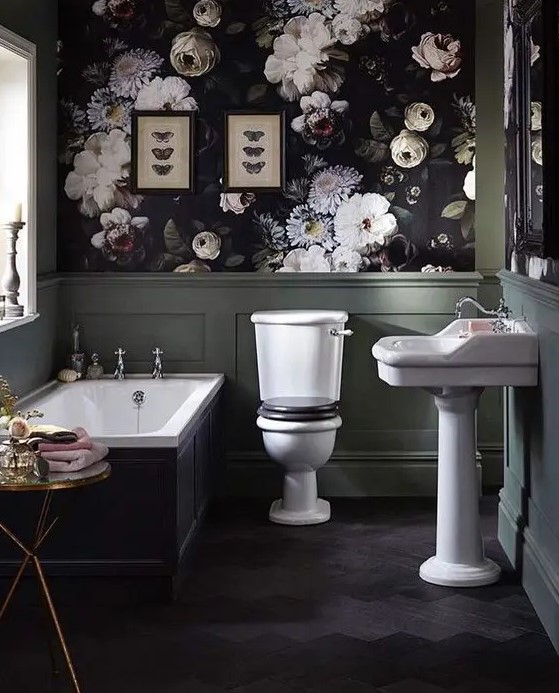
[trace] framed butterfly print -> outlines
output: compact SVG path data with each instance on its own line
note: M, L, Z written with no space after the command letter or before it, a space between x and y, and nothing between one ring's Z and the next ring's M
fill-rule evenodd
M134 111L132 121L132 154L131 159L132 191L140 194L185 194L194 192L195 117L191 111Z
M228 192L240 192L251 191L274 192L281 191L285 184L285 112L265 112L234 111L225 113L225 151L223 189Z

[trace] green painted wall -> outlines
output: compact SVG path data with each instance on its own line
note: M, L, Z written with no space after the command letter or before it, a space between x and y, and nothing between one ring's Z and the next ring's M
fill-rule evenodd
M37 48L38 89L37 134L38 149L37 154L38 180L37 192L38 218L37 236L38 248L37 262L39 276L52 272L56 269L56 159L57 155L56 116L57 90L56 71L57 21L56 2L41 0L4 0L0 5L0 25L22 36L36 44ZM0 373L7 377L16 391L24 392L43 383L51 376L54 366L53 352L55 341L55 330L58 292L56 281L38 281L38 308L41 317L34 322L12 331L0 334Z
M505 298L515 315L523 315L539 335L539 386L532 388L510 388L507 395L508 422L506 435L505 478L500 502L499 537L510 559L521 573L524 586L552 640L559 652L559 506L557 499L559 484L559 429L557 422L559 379L559 288L545 283L506 271L501 274Z
M503 0L478 0L476 8L476 118L477 122L476 141L476 268L480 273L492 275L504 265L505 255L504 200L505 164L504 155L503 94Z

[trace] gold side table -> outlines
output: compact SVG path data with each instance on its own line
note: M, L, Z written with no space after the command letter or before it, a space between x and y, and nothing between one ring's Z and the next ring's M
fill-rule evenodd
M44 496L32 543L28 545L14 534L10 529L0 522L0 529L23 551L24 557L0 610L0 621L4 614L28 565L32 564L61 648L76 693L81 693L80 687L68 648L43 571L38 552L58 520L58 517L51 518L49 514L53 494L57 491L74 489L98 483L108 478L111 473L111 465L106 462L100 462L78 472L66 473L51 473L46 477L41 479L35 477L20 483L3 482L0 476L0 491L17 492L42 492Z

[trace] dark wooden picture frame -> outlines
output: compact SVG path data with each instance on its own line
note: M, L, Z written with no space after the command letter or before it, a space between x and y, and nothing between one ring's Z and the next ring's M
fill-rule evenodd
M559 120L559 101L557 90L559 75L559 11L556 0L518 0L512 10L514 41L514 104L513 111L515 139L515 178L516 212L514 249L520 253L546 258L559 258L559 146L557 127ZM533 165L531 146L531 60L532 54L531 31L532 23L541 12L542 39L540 48L543 74L542 113L542 141L543 153L542 172L543 194L543 215L542 228L535 228L533 219L532 182Z
M224 192L280 192L284 189L286 180L286 140L285 111L259 112L246 110L226 111L224 117L224 159L223 188ZM240 162L245 172L239 166L232 166L232 160ZM267 177L263 173L264 167L269 164L270 168L266 171ZM263 183L259 185L258 176L263 176ZM277 119L273 130L272 127L273 119ZM234 118L238 121L234 126L232 122ZM246 153L241 156L241 151Z
M131 158L131 188L134 193L149 195L175 195L193 194L195 190L195 114L191 111L133 111L132 118ZM171 169L166 173L164 172L170 165Z

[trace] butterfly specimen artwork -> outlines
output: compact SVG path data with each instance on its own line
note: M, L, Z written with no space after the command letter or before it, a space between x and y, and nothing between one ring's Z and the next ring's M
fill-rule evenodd
M257 157L261 156L264 152L265 148L261 147L257 147L245 146L247 147L243 147L243 150L247 156L252 157Z
M173 170L174 166L171 164L162 165L158 164L152 164L152 168L155 173L159 176L166 176Z
M181 195L194 192L195 114L191 111L134 111L132 119L132 185L134 192L146 195L162 194Z
M171 146L166 148L152 148L152 152L157 160L162 161L166 161L171 157L175 150Z
M266 165L266 162L262 161L254 163L246 161L243 161L242 164L248 173L252 175L255 174L259 174Z
M265 136L265 132L264 132L260 130L244 130L243 135L251 142L259 142L261 138Z
M285 182L285 115L283 111L262 113L249 111L232 111L225 114L225 142L223 188L226 192L244 192L249 191L274 192L281 191Z
M170 141L174 136L174 132L170 131L161 132L155 131L151 133L153 138L159 143L166 143Z

